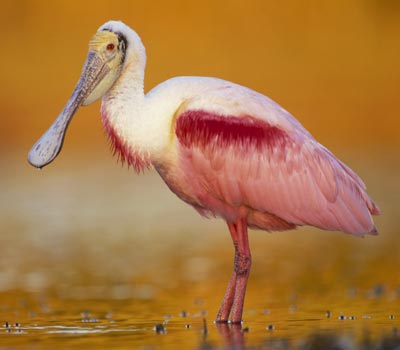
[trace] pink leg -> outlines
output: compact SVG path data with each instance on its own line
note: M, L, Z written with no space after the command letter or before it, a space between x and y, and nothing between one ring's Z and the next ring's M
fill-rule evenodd
M232 323L241 323L242 319L243 308L246 289L249 276L250 272L251 262L251 256L248 238L247 224L245 219L239 219L236 225L238 238L237 252L235 252L235 262L234 267L236 274L236 284L234 297L233 304L231 312L231 319Z
M248 239L247 226L245 219L239 219L236 224L228 224L235 249L234 269L217 316L216 322L228 322L230 313L232 323L240 323L242 320L242 316L245 293L251 265L251 257Z
M236 273L235 268L231 276L230 280L217 315L216 322L221 323L221 322L225 323L228 322L231 310L233 303L236 284ZM238 241L236 229L236 225L228 223L228 227L230 231L233 242L235 249L235 260L236 262L237 249Z

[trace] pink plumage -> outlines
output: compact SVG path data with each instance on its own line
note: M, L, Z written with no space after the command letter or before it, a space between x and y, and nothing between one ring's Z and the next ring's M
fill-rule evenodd
M179 116L176 123L176 134L179 141L179 169L176 173L181 187L185 183L185 198L189 195L191 204L204 214L220 216L232 223L236 222L239 216L245 216L250 227L268 230L282 230L292 228L297 225L310 225L329 230L338 230L358 235L377 232L370 214L378 214L378 209L365 192L365 186L359 177L310 136L305 137L280 125L273 126L262 120L251 116L225 116L213 114L203 110L188 110Z

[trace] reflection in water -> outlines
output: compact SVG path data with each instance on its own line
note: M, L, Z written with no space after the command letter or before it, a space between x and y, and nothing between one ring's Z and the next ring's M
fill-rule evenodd
M234 349L245 349L245 340L243 335L245 331L241 324L232 324L220 323L216 323L216 327L221 337L223 343L227 348Z
M400 345L400 338L397 328L394 328L393 331L376 339L372 340L367 331L359 341L353 334L342 334L331 331L323 332L315 332L297 339L281 338L277 336L269 336L258 344L246 345L244 334L249 333L248 328L243 328L242 325L217 324L215 325L220 336L220 346L214 346L204 339L199 348L200 350L213 349L230 349L234 350L249 349L282 349L323 350L338 350L361 349L399 349ZM247 336L251 339L251 334Z
M216 349L230 349L234 350L249 349L282 349L323 350L376 349L398 349L400 346L400 336L396 327L389 333L383 335L375 339L371 339L369 332L365 331L361 339L357 339L352 333L344 334L338 332L330 331L314 332L298 338L284 338L273 335L264 336L265 339L258 343L251 342L247 346L245 336L251 339L248 328L243 328L242 325L218 324L214 324L220 337L219 341L219 345L215 345L207 340L205 335L199 347L200 350Z

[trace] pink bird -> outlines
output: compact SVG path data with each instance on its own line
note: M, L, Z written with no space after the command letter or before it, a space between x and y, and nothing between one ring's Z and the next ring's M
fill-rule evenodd
M170 189L180 198L206 217L221 217L226 221L234 244L234 269L215 321L241 323L246 286L251 266L251 257L248 236L248 227L269 231L283 231L307 224L326 230L337 230L359 236L378 233L371 216L379 214L379 209L365 192L366 186L354 172L314 139L296 119L271 99L248 88L223 80L204 77L178 77L165 81L144 95L145 49L137 33L121 22L111 21L101 26L90 42L88 55L79 81L70 99L56 121L31 149L28 160L34 166L40 168L51 162L60 152L67 127L73 115L81 105L87 105L102 97L101 116L106 131L120 161L140 172L146 168L155 168Z

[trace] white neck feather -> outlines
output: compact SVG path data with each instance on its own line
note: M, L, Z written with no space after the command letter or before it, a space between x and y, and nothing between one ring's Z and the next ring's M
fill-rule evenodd
M146 62L146 56L144 47L138 35L132 31L127 38L128 42L124 65L119 76L112 87L103 97L101 110L104 124L114 148L121 158L134 166L137 171L145 167L149 167L165 156L166 149L170 144L171 121L185 91L179 92L172 88L168 94L160 94L160 89L154 88L150 94L144 95L144 74Z
M127 152L135 153L135 157L143 158L145 166L149 166L150 150L148 146L141 136L143 135L143 123L145 106L144 83L144 74L146 62L146 57L145 50L138 36L129 41L124 64L119 77L111 88L103 97L101 111L103 122L115 150L123 161L128 160L128 166L130 162Z

